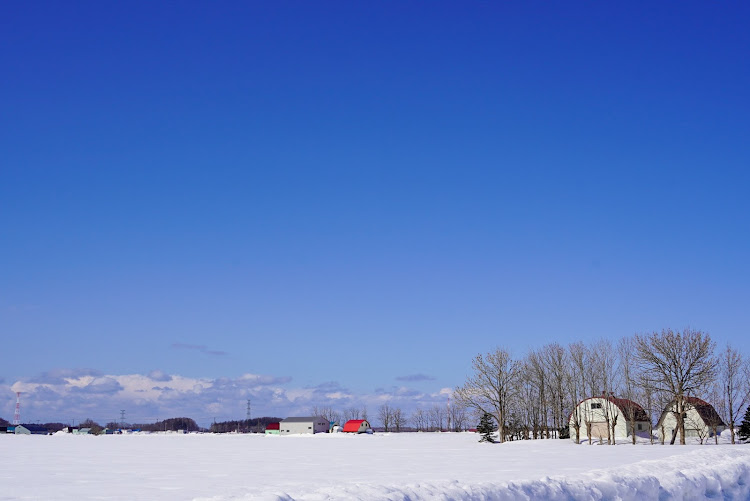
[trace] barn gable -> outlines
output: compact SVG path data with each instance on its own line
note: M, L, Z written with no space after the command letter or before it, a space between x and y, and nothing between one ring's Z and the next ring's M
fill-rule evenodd
M685 433L686 437L696 437L702 439L713 436L716 433L720 433L727 427L713 406L700 398L690 396L685 398L686 402ZM672 435L676 434L677 422L674 414L676 407L676 401L672 400L664 409L657 424L657 430L662 441L666 441L671 440Z
M633 435L633 432L646 432L650 427L650 420L644 409L637 403L632 400L603 395L585 399L578 403L569 416L569 427L571 440L576 440L577 435L581 439L588 438L590 433L592 439L601 440L611 436L611 427L614 426L614 439L625 438ZM576 417L580 426L579 435L576 434L575 427ZM629 418L634 418L632 427Z
M367 429L371 428L369 422L366 420L350 420L345 423L343 430L344 432L353 433L364 433Z

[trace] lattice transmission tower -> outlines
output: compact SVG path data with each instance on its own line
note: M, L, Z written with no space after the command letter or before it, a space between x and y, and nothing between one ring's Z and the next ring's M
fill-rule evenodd
M20 421L20 398L21 392L16 392L17 398L15 409L15 412L13 422L14 425L18 425L21 424Z

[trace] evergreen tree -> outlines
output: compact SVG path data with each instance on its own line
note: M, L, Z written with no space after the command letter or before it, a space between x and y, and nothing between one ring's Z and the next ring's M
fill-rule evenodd
M738 431L738 434L741 440L746 441L750 438L750 406L748 406Z
M495 442L492 434L496 429L492 416L488 413L484 412L480 420L477 430L481 435L479 442L488 442L493 443Z

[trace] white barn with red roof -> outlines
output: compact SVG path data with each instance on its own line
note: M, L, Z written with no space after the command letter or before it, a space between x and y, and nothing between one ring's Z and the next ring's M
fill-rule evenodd
M704 439L719 434L727 428L725 424L713 406L709 403L697 397L687 396L685 400L685 436ZM674 399L664 410L657 424L656 429L661 441L670 442L674 433L678 438L677 421L675 415L677 407Z
M650 423L650 419L642 407L634 401L612 396L600 396L585 399L578 404L570 415L569 422L570 438L576 440L576 433L574 424L576 419L580 425L580 441L588 440L589 436L594 440L607 440L614 425L614 440L631 437L633 430L636 434L640 432L647 436ZM631 419L634 420L634 431L631 426Z
M344 424L343 432L352 433L365 433L371 428L370 423L366 420L349 420Z

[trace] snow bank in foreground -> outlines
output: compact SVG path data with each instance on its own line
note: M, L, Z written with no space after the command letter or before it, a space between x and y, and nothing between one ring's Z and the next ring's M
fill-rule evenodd
M379 485L375 484L333 485L310 492L270 492L250 494L232 499L239 501L282 501L363 500L414 501L419 500L488 501L543 500L561 501L584 500L660 500L698 500L707 499L750 500L750 457L743 451L739 455L725 449L708 455L703 451L694 451L684 455L653 461L643 461L620 468L613 468L572 476L557 476L519 482L466 484L458 481L423 483L404 485ZM226 497L211 497L201 501L224 501Z
M218 501L427 500L617 500L655 500L750 499L750 445L711 445L575 445L569 440L531 440L492 445L478 443L475 433L427 433L352 435L339 433L304 436L229 435L194 435L20 436L0 434L0 450L5 458L14 458L0 468L0 500L80 501L94 499L113 501L173 501L202 500Z

